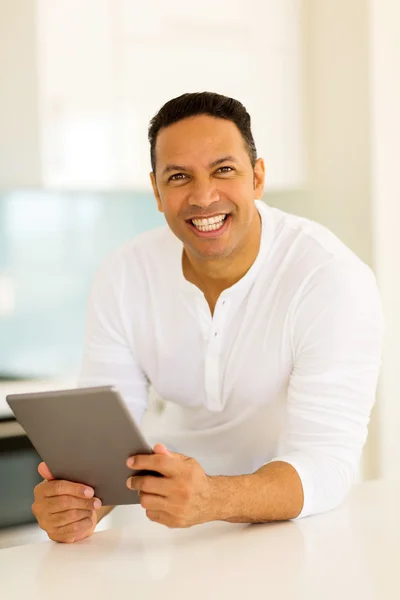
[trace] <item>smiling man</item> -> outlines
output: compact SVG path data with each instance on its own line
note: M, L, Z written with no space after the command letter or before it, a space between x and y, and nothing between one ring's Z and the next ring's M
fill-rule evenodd
M95 277L89 305L84 362L79 385L115 385L121 392L131 413L155 446L155 455L133 457L128 466L159 471L164 477L130 477L127 486L140 491L141 503L150 519L171 527L185 527L208 521L257 522L292 519L330 510L342 503L356 476L374 402L381 359L382 315L375 279L370 269L322 225L271 208L262 202L265 172L263 159L257 157L248 114L239 101L212 93L194 93L170 100L152 120L149 131L152 169L151 180L158 207L165 215L167 226L139 236L109 255ZM58 541L86 538L110 507L60 520L59 514L66 511L67 502L46 503L52 481L45 481L36 490L36 513L43 527ZM154 396L163 400L163 411L149 419L148 406L149 388ZM75 495L58 483L57 495ZM43 463L39 470L47 480L52 477ZM83 512L93 507L81 504Z

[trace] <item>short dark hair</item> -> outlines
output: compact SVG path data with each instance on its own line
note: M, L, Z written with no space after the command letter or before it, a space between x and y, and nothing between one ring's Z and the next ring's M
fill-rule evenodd
M157 137L160 130L186 118L202 115L207 115L218 118L229 120L236 124L242 136L246 146L253 169L257 158L257 153L255 144L251 130L251 118L243 104L235 99L215 93L209 92L199 92L195 93L186 93L176 98L169 100L150 121L148 136L150 144L151 163L153 171L155 174L156 162L155 152Z

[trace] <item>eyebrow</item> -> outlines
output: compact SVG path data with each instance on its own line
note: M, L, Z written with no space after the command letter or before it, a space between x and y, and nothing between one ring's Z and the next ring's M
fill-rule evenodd
M168 164L164 169L162 174L163 176L168 173L172 171L188 171L192 170L191 168L186 166L175 164ZM213 168L225 162L237 162L237 159L232 155L228 155L217 159L209 164L209 168Z

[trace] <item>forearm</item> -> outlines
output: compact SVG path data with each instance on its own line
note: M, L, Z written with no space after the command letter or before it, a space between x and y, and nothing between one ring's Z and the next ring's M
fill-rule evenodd
M300 478L296 471L290 464L283 462L272 462L262 467L256 472L250 475L234 476L223 476L211 477L213 488L213 497L211 510L212 516L211 520L217 520L240 523L250 523L289 520L299 516L303 506L303 490Z

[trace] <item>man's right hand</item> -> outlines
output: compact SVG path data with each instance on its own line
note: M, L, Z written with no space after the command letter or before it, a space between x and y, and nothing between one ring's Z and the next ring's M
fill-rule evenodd
M92 535L98 521L97 513L101 507L101 501L93 497L94 493L93 488L84 485L63 480L55 480L46 464L42 462L38 467L38 472L45 479L34 488L34 502L32 506L32 511L42 529L47 532L50 539L57 542L70 543L82 540Z

